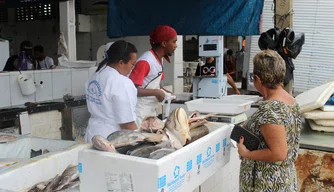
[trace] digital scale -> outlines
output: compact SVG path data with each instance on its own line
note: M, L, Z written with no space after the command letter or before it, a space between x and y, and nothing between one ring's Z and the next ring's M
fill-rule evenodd
M223 115L217 114L213 116L207 117L206 119L210 122L218 122L225 123L238 124L243 122L247 120L247 115L244 113L240 113L242 114L234 115L230 115L232 116L227 115ZM205 115L207 114L202 114L201 112L201 115Z
M203 58L204 65L207 58L213 57L215 61L215 66L210 66L210 69L207 69L208 73L204 74L205 73L200 72L199 76L193 76L193 99L202 98L221 98L227 95L227 78L224 74L224 45L223 41L224 37L222 36L199 36L199 56Z

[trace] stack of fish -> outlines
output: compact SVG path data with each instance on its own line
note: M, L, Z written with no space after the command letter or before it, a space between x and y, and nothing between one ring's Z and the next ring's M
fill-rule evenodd
M205 117L199 118L197 113L196 113L188 118L184 108L177 108L171 112L165 123L156 117L146 117L143 121L141 125L140 131L123 130L117 131L111 134L105 139L101 136L98 135L94 136L92 140L94 148L102 151L113 152L129 155L153 159L159 159L206 135L209 133L209 129L205 126L206 122Z
M51 180L39 183L33 186L28 192L64 192L68 190L72 189L80 185L79 177L78 166L68 166L61 175L57 175L53 178Z

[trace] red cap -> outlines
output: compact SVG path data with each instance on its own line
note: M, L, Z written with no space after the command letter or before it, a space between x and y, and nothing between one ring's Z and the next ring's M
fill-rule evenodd
M175 29L169 26L165 25L159 25L161 26L157 26L150 34L150 44L152 45L156 43L160 43L164 41L166 41L173 38L177 36L177 33ZM170 60L168 56L165 56L165 58L169 63L170 61Z
M160 43L164 41L166 41L173 38L174 37L178 36L177 35L176 31L172 27L165 25L161 25L157 27L150 33L150 41L151 45L155 43Z

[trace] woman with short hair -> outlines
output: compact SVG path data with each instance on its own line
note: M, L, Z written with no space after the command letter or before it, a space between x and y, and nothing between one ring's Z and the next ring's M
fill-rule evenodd
M254 69L253 74L255 87L263 96L264 101L260 104L259 108L244 125L244 127L259 138L261 142L257 150L250 151L245 147L244 142L245 138L241 137L238 145L238 151L241 157L240 178L240 191L268 191L272 192L277 191L288 191L290 192L297 191L297 183L296 172L294 164L298 154L301 125L301 116L299 112L299 107L294 98L284 90L283 85L286 70L284 61L277 52L270 50L265 50L257 54L253 59Z

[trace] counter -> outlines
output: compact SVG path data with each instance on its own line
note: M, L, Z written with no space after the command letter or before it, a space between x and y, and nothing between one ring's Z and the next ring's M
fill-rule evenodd
M57 110L61 110L65 108L72 107L82 106L86 105L86 101L85 97L77 97L73 99L75 100L67 101L62 100L64 99L53 100L45 102L39 102L37 106L30 106L20 105L13 107L4 108L0 108L0 121L5 121L16 118L18 113L24 112L28 112L30 114L48 111Z

